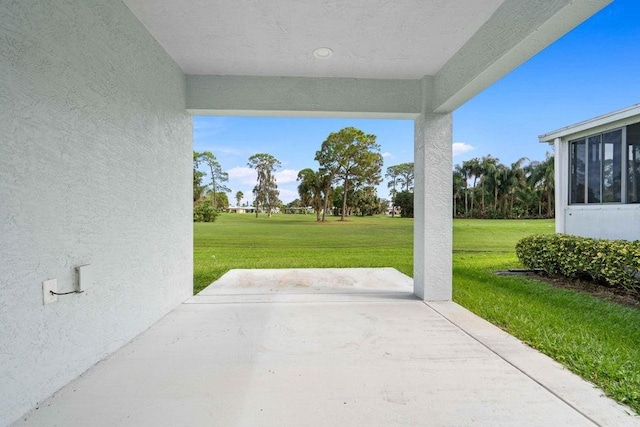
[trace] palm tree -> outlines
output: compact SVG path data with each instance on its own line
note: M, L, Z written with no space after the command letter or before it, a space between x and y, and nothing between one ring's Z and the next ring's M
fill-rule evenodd
M458 213L458 200L462 198L462 193L465 193L466 188L464 176L461 170L460 166L456 166L455 170L453 172L453 216L455 217ZM465 212L466 210L466 202L465 204Z
M491 156L492 155L487 155L482 158L479 163L479 171L481 176L480 180L481 190L481 213L484 214L486 213L485 200L486 188L486 184L487 178L495 173L498 163L498 159Z
M504 194L505 188L504 188L508 180L508 170L503 164L499 163L492 167L487 171L486 181L493 196L493 206L492 208L494 212L498 212L498 204L499 198L502 199L501 195Z
M543 205L546 200L546 216L550 217L554 216L553 206L554 198L554 155L547 154L545 161L541 162L531 162L530 188L537 193L538 216L543 216Z
M547 153L545 161L542 163L544 172L544 190L546 194L547 202L547 217L554 217L555 215L554 207L555 197L555 161L554 156Z
M237 201L237 206L239 206L242 199L243 199L244 195L242 191L238 191L235 195L236 203Z
M509 201L508 217L513 217L513 210L516 192L521 189L526 187L526 172L522 165L524 162L528 160L526 157L522 157L515 162L511 164L509 171L508 187L507 194Z
M331 178L321 170L316 172L309 168L299 171L297 179L301 183L297 186L301 201L304 206L312 206L316 213L317 221L324 221L325 217L326 203L331 186Z
M475 193L477 181L481 173L480 170L480 162L476 157L467 161L463 162L462 167L465 172L465 176L469 179L473 176L473 182L471 190L471 195L470 212L472 218L474 214L474 209Z

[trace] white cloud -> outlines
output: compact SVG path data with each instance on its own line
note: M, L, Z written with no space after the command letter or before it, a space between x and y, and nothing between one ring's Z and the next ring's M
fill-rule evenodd
M256 172L254 169L247 167L235 167L228 171L230 181L231 180L239 181L240 183L252 185L255 184L256 178Z
M283 170L275 173L276 182L279 184L291 183L296 181L299 170L289 169L285 169Z
M382 157L384 158L388 158L392 157L392 154L389 152L384 152L383 154L382 152Z
M456 156L465 153L474 149L475 147L472 146L468 144L460 142L454 142L452 145L452 152L453 156Z

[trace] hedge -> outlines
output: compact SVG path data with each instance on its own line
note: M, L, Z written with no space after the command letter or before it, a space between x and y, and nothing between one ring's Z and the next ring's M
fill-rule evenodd
M525 237L516 244L516 255L525 267L532 269L541 269L551 275L559 275L571 278L589 278L593 280L607 283L611 286L624 288L627 292L636 294L640 293L640 240L634 241L594 239L561 234L545 234Z

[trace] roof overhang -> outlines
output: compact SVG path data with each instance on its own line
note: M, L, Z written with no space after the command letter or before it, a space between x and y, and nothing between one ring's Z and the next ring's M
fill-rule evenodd
M635 105L571 125L539 136L539 142L548 143L552 143L557 139L568 140L580 138L587 135L602 132L631 124L640 122L640 103Z
M450 112L541 50L613 0L410 0L396 2L385 0L275 0L267 2L259 0L123 0L188 76L187 109L196 113L237 114L349 115L355 113L370 116L413 117L423 111ZM334 55L323 59L312 55L317 47L331 47Z

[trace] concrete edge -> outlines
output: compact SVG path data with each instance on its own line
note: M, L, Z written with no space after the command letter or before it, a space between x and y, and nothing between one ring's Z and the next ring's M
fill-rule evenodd
M605 396L603 391L570 371L554 360L547 356L528 346L516 338L457 304L453 302L426 302L424 303L463 331L561 400L598 425L603 426L610 425L636 427L640 426L640 416L628 407L620 404Z
M397 292L393 291L379 292L363 291L365 292L315 292L307 294L303 293L244 294L197 295L185 301L184 304L227 304L240 303L244 304L257 303L325 303L348 302L380 302L387 303L392 302L421 301L411 292Z

